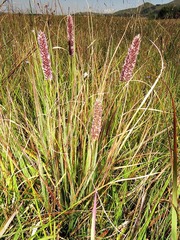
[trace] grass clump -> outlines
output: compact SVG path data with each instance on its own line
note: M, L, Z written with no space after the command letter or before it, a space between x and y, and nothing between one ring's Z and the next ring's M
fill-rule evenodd
M0 236L4 239L129 239L171 239L171 223L179 224L177 219L178 205L175 204L174 218L171 220L172 194L171 165L176 159L173 182L179 181L176 174L179 167L177 160L177 134L172 124L174 106L172 107L171 100L175 98L174 105L178 106L175 96L179 93L177 79L179 75L178 60L170 59L173 53L176 57L180 51L172 45L172 38L177 40L179 22L135 20L106 16L77 16L73 18L75 25L73 44L68 43L66 29L66 17L43 15L26 15L4 14L1 18L1 56L0 123L0 185L1 193ZM122 67L128 49L133 39L139 32L142 37L141 46L136 66L130 81L120 81ZM39 49L38 34L44 33L47 41L49 58L44 58ZM174 183L173 199L178 198L179 190ZM177 107L174 119L178 120L179 108ZM174 147L174 159L172 155L172 143L174 139ZM52 62L46 69L47 59ZM176 225L174 239L178 236ZM179 127L177 120L174 126Z

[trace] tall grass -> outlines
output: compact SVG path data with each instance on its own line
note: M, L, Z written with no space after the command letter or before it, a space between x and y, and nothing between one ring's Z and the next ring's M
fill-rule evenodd
M177 108L177 128L179 127L178 118L179 111L178 102L179 86L177 80L179 76L179 60L171 56L179 56L178 39L179 34L178 29L180 22L162 21L157 22L138 19L122 19L117 17L93 16L73 16L75 27L75 47L73 56L69 55L69 50L66 28L67 18L47 15L14 15L7 14L0 16L1 49L0 96L0 183L1 194L0 235L3 239L137 239L171 239L171 223L172 191L171 164L170 160L172 155L171 143L177 134L173 135L173 120L171 99L166 86L167 84L174 97ZM133 39L139 32L142 37L141 47L131 81L121 83L120 76L127 51ZM45 80L42 65L37 35L40 31L44 32L47 38L52 70L52 80ZM92 129L96 119L99 124L97 132ZM177 231L179 222L177 218L175 227ZM176 187L177 199L179 195L179 188ZM174 181L180 181L176 175ZM177 161L177 173L179 168ZM178 213L178 203L176 209Z

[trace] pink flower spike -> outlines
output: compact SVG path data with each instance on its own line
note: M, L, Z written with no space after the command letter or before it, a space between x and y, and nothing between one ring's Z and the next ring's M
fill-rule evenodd
M97 140L99 137L101 130L102 114L102 101L100 99L96 99L96 101L94 105L94 112L92 124L91 131L91 136L93 140Z
M45 79L48 80L52 80L53 77L52 76L51 64L50 55L48 50L48 46L46 37L44 33L45 32L40 31L38 34L38 41L40 52L42 64L42 67Z
M73 19L71 15L68 15L67 18L67 34L69 49L69 55L72 56L74 55L74 26Z
M140 34L136 35L138 36L135 36L129 49L128 48L128 53L124 63L123 68L121 74L120 80L123 81L128 81L132 78L133 72L136 62L140 47L141 39Z

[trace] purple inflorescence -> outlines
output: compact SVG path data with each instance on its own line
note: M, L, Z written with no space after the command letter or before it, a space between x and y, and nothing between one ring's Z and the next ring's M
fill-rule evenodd
M101 131L102 114L102 101L98 99L97 99L94 105L94 112L92 125L91 130L91 136L93 140L97 140L99 137L99 135Z
M68 15L67 18L67 35L69 48L69 52L70 56L73 56L74 54L74 28L73 19L71 15Z
M52 78L52 73L51 64L50 55L48 49L47 40L45 35L44 32L40 31L38 34L38 41L40 52L42 63L42 67L44 75L46 80L52 80L53 76Z
M138 53L139 53L141 38L139 33L137 36L135 36L129 49L128 48L128 53L124 63L123 68L121 74L120 80L123 81L129 81L131 79L136 62Z

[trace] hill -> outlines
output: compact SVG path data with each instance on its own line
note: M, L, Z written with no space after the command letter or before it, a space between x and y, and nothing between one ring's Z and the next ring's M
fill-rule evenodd
M141 5L136 8L132 8L118 11L113 14L116 15L126 17L127 15L127 17L135 15L139 15L142 17L149 17L155 18L159 16L159 12L161 16L161 10L164 14L164 12L168 12L176 10L177 11L179 11L180 9L180 2L179 0L175 0L171 2L166 4L157 4L155 5L148 2L145 2L145 3Z

